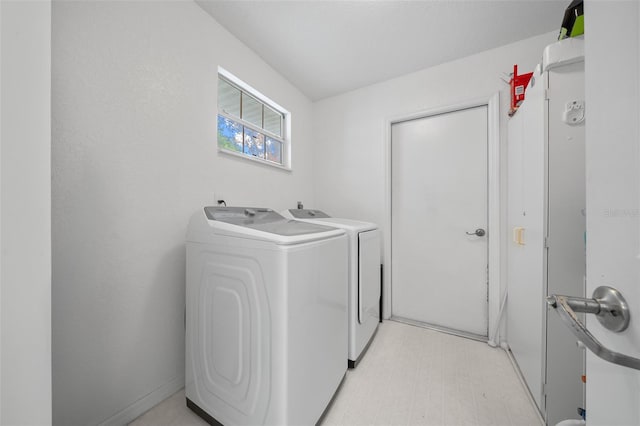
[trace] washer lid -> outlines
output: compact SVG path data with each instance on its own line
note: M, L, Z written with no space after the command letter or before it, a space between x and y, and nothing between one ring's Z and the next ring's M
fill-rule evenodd
M226 224L234 225L245 229L244 233L248 236L252 236L261 239L268 239L283 243L295 243L322 238L326 238L337 235L334 228L317 224L286 219L271 209L250 207L205 207L204 212L211 225L215 225L219 228L230 229ZM269 239L267 234L274 234ZM253 230L259 232L252 232L248 230ZM298 238L286 238L288 237L300 237Z

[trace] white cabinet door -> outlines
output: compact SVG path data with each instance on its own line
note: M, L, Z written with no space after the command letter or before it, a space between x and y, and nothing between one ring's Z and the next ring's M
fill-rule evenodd
M534 77L534 83L527 91L527 99L509 123L508 145L508 232L519 232L520 243L516 243L511 237L508 246L508 291L507 316L507 337L508 343L529 388L539 408L544 411L542 392L544 361L544 301L545 291L544 286L546 274L544 239L546 232L545 225L545 155L545 138L546 130L544 88L546 84L543 75L538 73Z
M551 69L548 73L548 225L547 293L584 297L585 255L585 123L564 122L563 117L567 103L584 102L584 61L579 61ZM553 310L548 310L546 333L546 402L545 407L548 424L553 425L565 419L580 418L576 409L584 407L584 386L581 379L584 372L584 351L576 345L577 340Z
M545 297L551 293L584 296L585 252L585 220L584 123L565 122L563 114L568 103L584 101L584 77L582 55L573 57L574 43L561 42L548 46L554 57L562 57L564 62L554 63L543 74L537 69L527 91L527 99L509 123L508 228L520 238L508 245L508 343L538 406L549 424L555 424L563 419L578 418L577 409L584 407L582 376L584 369L584 354L576 344L576 339L553 312L547 312Z

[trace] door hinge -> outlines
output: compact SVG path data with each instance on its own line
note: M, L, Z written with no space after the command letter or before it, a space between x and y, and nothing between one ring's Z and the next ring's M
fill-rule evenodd
M548 236L544 238L544 248L549 249L549 238Z
M489 300L489 266L487 263L486 270L486 301L488 304Z

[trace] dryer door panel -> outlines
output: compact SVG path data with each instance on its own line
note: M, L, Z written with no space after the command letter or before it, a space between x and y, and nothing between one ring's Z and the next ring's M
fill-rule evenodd
M358 320L361 325L373 317L378 321L379 317L380 283L380 238L379 229L363 232L358 234L358 308Z

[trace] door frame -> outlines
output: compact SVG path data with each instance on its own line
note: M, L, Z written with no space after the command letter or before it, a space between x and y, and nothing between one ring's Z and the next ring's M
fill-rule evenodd
M500 332L499 328L494 335L495 324L498 319L500 304L507 285L502 285L501 274L503 251L504 245L502 241L503 236L501 218L503 212L501 172L500 127L500 104L499 91L491 95L436 108L406 114L385 119L385 139L383 156L385 164L385 224L383 232L384 247L383 252L384 266L383 304L382 309L383 319L391 318L392 276L391 265L392 207L391 203L392 171L391 159L392 155L392 128L393 124L411 120L429 117L481 106L487 106L487 135L488 153L487 157L488 225L488 341L499 343Z

